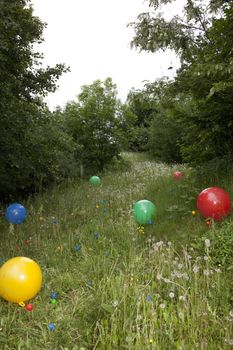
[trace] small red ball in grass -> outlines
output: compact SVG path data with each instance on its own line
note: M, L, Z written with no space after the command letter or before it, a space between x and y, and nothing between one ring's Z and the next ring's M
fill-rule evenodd
M25 307L26 310L28 311L32 311L33 309L33 304L27 304Z
M205 223L207 227L208 225L209 229L212 225L212 221L210 220L206 220Z
M184 177L184 173L179 171L175 171L173 174L173 178L177 180L178 180Z

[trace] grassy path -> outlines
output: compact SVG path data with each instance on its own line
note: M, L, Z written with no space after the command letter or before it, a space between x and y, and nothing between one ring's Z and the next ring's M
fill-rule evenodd
M189 242L196 235L207 235L205 226L198 216L192 217L191 212L195 207L196 196L199 191L186 169L186 179L178 183L171 179L173 168L150 161L143 155L124 155L132 164L129 170L106 172L102 177L102 184L100 188L92 188L87 182L64 185L49 191L25 204L30 214L24 224L13 227L2 218L0 225L1 239L0 253L1 263L14 256L27 256L37 261L43 270L43 287L39 294L32 301L34 308L32 312L28 312L16 305L0 300L0 350L92 350L96 349L105 350L142 350L146 349L159 350L214 350L229 349L233 343L232 337L233 312L229 307L225 276L220 267L213 264L211 260L211 247L207 239L203 244L203 255L199 257ZM131 211L133 204L140 199L149 199L157 205L155 224L140 228L134 221ZM52 292L57 292L57 304L52 304L50 298ZM55 324L54 331L49 330L49 323Z

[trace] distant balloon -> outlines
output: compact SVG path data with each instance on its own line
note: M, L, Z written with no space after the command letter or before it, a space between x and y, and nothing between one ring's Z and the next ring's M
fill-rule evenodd
M197 201L197 207L201 214L206 218L210 217L217 221L221 220L221 219L229 214L231 209L231 200L228 192L227 192L221 188L217 187L209 187L211 188L207 188L201 192L198 196Z
M89 179L89 183L95 187L99 187L101 183L101 181L99 177L97 176L93 176Z
M173 178L178 180L184 177L184 173L179 171L175 171L173 174Z
M5 214L6 219L11 223L14 224L21 224L25 219L27 215L27 212L24 206L18 203L14 203L7 207Z
M141 200L137 202L136 202L133 207L133 215L137 223L141 225L151 223L156 210L156 208L154 204L151 201L147 200Z

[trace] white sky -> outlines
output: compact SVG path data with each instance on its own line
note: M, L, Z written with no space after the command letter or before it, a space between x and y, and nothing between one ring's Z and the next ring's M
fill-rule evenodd
M63 75L58 81L59 89L54 93L47 96L46 101L51 109L58 105L63 107L67 101L74 100L79 93L82 85L91 84L97 79L105 80L109 75L117 86L119 98L124 102L131 87L142 88L145 80L153 81L157 78L166 75L174 76L175 70L167 70L168 66L179 67L179 61L172 52L154 54L136 51L130 48L130 42L133 38L134 33L132 28L126 27L129 22L135 21L139 14L148 10L147 2L140 0L32 0L35 15L48 24L44 32L45 41L35 49L44 53L44 65L52 66L58 63L66 63L72 71ZM168 16L181 11L184 0L177 0L176 4L168 6L165 12Z

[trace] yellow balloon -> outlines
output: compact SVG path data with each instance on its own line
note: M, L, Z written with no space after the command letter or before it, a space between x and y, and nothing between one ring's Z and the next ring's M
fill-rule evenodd
M0 296L6 300L10 302L17 303L21 303L30 299L34 297L38 293L41 288L42 284L42 274L41 270L39 266L36 262L29 258L25 257L14 257L3 264L0 270Z

